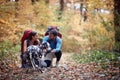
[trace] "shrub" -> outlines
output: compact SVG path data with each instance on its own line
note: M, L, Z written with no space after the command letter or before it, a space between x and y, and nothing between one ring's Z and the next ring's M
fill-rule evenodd
M117 67L119 67L120 62L118 61L120 61L119 57L120 59L120 54L119 53L106 51L100 50L93 50L95 51L91 51L88 56L88 54L74 54L72 55L72 59L78 63L88 63L93 62L99 64L103 67L107 66L108 65L113 65Z
M2 43L0 43L0 62L4 62L4 60L6 64L18 64L19 63L20 53L20 45L15 45L7 40L6 40Z

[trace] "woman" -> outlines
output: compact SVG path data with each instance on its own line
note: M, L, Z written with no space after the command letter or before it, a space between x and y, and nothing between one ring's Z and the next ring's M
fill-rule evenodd
M31 45L37 45L39 43L38 40L38 36L37 32L33 31L32 31L29 36L27 40L25 40L23 44L22 57L21 55L22 61L22 68L24 68L28 65L26 65L26 60L28 57L27 51L27 47Z
M24 41L23 48L23 53L25 53L27 49L28 46L33 45L37 45L38 36L37 32L33 31L32 31L29 36L27 40Z

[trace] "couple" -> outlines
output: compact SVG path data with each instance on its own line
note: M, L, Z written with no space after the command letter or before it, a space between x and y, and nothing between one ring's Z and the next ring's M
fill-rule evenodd
M51 54L54 54L56 58L56 67L58 67L60 59L62 55L61 48L62 44L62 40L61 39L58 35L58 31L55 29L53 29L49 31L48 34L49 35L46 35L43 39L42 43L44 44L44 43L48 42L49 43L52 50L51 49ZM21 50L22 54L21 57L22 61L22 65L23 69L25 66L23 66L27 63L26 62L24 58L25 54L26 56L27 47L29 47L31 45L38 45L42 42L40 42L39 43L38 36L37 32L33 31L31 31L29 36L28 39L23 42L23 46ZM46 61L47 64L50 64L48 67L51 65L52 65L52 61Z

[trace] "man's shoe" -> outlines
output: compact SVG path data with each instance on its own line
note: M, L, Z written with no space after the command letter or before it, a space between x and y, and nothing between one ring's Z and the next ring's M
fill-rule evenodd
M56 67L60 66L59 65L59 62L56 62L55 68Z

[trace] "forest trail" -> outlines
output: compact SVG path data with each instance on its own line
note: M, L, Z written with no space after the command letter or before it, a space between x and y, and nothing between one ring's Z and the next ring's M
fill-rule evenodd
M59 67L55 67L44 69L44 72L42 73L32 69L22 69L17 67L13 69L14 68L10 68L6 67L7 68L0 67L1 71L0 72L0 80L108 80L108 79L110 80L120 80L120 76L118 75L114 76L113 79L111 79L111 74L110 76L107 72L105 75L105 70L102 70L100 66L95 64L96 63L82 64L77 64L71 59L72 53L63 53L61 59ZM109 72L113 70L112 69L108 69ZM118 71L117 69L116 71ZM111 73L113 73L112 71ZM55 60L54 61L55 63ZM1 69L2 68L4 69Z

